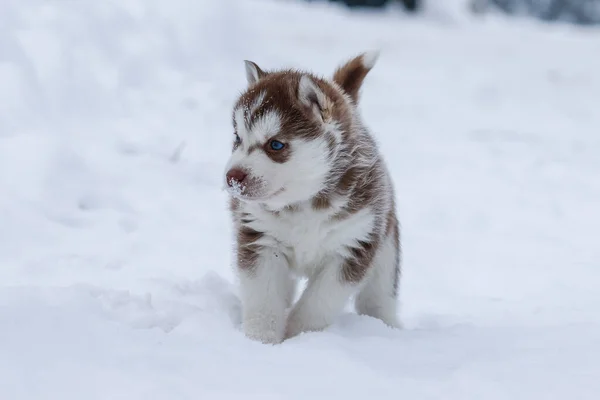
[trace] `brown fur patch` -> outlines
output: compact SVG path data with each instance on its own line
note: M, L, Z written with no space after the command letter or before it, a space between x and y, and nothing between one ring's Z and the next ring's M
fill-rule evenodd
M251 146L250 146L247 151L247 154L250 154L257 150L261 149L262 146L258 144L256 144Z
M358 103L359 92L363 82L370 69L365 66L363 59L363 55L360 55L350 60L342 66L338 68L334 74L333 80L347 93L355 104Z
M320 193L315 196L312 200L311 204L313 209L316 210L323 210L328 208L331 206L331 202L329 197L325 194L324 193Z
M350 249L352 257L346 260L342 267L342 279L347 282L356 283L362 280L371 265L378 247L378 242L374 239L370 241L359 241L359 247Z
M258 258L258 250L262 247L254 243L261 238L263 234L243 225L251 221L251 217L249 214L241 212L239 199L231 197L229 203L229 207L232 214L233 218L239 222L236 238L237 268L244 270L251 271L255 268Z
M238 246L237 253L237 262L238 268L245 270L252 270L256 267L256 263L258 259L258 250L262 247L254 243L264 235L262 233L242 225L238 230L237 241Z

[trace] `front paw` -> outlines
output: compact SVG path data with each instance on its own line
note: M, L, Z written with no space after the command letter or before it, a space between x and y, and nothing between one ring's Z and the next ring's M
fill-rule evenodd
M325 328L327 324L320 324L316 321L305 316L297 312L292 311L289 316L286 326L285 335L285 339L291 338L300 334L300 333L314 331L319 331Z
M245 336L252 340L264 343L265 344L278 344L282 342L284 338L284 319L271 316L256 316L244 319L242 326Z

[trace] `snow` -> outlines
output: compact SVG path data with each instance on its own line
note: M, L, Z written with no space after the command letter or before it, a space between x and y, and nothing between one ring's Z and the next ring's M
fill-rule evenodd
M495 18L473 19L438 5L414 20L397 12L353 14L337 5L264 0L191 1L123 0L119 2L10 0L0 3L0 372L0 398L14 400L51 399L303 399L308 398L449 399L597 399L600 388L600 247L598 243L600 184L600 81L599 30ZM250 59L265 69L294 66L330 75L340 62L364 50L382 50L377 63L366 80L361 100L363 116L378 138L396 182L404 252L401 309L404 331L391 330L378 321L348 311L324 332L304 334L275 347L248 341L240 331L240 307L231 256L232 237L222 176L232 141L231 106L246 83L243 59Z

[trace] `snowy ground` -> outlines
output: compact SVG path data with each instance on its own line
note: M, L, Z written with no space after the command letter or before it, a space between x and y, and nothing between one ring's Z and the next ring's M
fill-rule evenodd
M240 399L372 398L377 399L597 399L600 392L600 118L599 31L503 20L470 21L439 8L416 21L397 14L358 16L332 6L298 4L290 1L93 0L4 0L0 5L0 392L1 400ZM375 320L347 313L325 332L301 335L277 347L247 341L240 331L240 307L231 264L231 233L221 175L231 142L230 105L245 83L242 60L248 58L267 68L296 66L327 74L349 56L377 47L383 54L365 84L362 101L364 117L379 139L396 181L405 255L402 294L403 331L391 331Z

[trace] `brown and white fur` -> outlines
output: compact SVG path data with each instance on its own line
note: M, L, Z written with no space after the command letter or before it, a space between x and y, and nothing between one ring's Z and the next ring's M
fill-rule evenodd
M396 215L392 180L375 141L362 122L357 109L360 86L378 58L378 52L367 52L339 67L330 81L310 73L292 69L266 72L253 62L245 61L248 87L238 100L233 111L234 140L232 153L226 167L225 185L231 196L231 206L236 236L236 263L241 285L242 326L246 337L266 343L278 343L301 332L321 330L330 324L354 294L356 312L378 318L391 327L400 327L397 317L397 300L400 272L400 248L399 225ZM296 304L292 305L298 276L308 278L307 286Z

